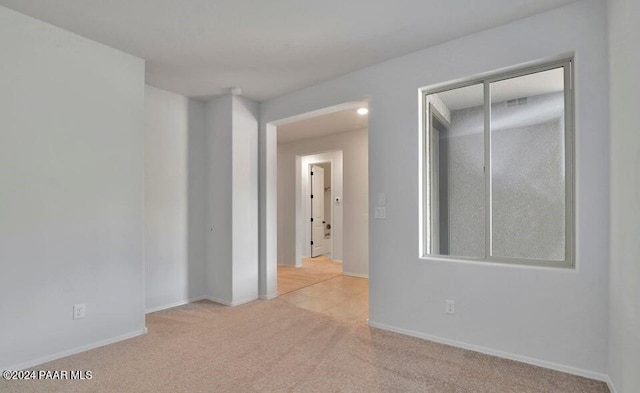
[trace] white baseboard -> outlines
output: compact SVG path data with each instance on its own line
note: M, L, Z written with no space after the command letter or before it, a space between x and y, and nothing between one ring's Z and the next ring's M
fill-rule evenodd
M261 295L258 297L262 300L271 300L279 296L279 293L274 293L265 295Z
M210 296L207 296L204 298L213 302L232 307L237 306L254 301L259 299L259 297L253 297L236 301L230 302L229 301Z
M606 382L609 389L610 393L617 393L617 391L613 383L613 382L609 376L608 375L606 379L605 383Z
M342 263L344 262L342 260L332 259L333 262Z
M148 314L167 309L187 304L195 302L206 299L206 297L204 296L198 296L200 297L196 297L180 301L175 302L168 304L156 307L153 307L145 310L145 314Z
M236 306L251 302L260 299L258 298L260 297L257 296L253 297L245 299L232 302L231 306Z
M511 353L501 351L440 337L426 334L406 329L391 326L369 320L369 325L372 327L439 343L490 355L529 364L570 374L601 381L607 383L610 387L612 393L615 393L615 389L611 389L611 384L608 375L573 367Z
M364 274L355 273L347 272L343 272L343 275L348 276L361 278L365 278L367 279L369 278L368 275Z
M55 360L93 349L111 344L138 336L142 335L146 333L146 326L145 328L121 335L107 339L98 341L68 350L48 355L42 357L5 368L8 370L21 370L30 368Z

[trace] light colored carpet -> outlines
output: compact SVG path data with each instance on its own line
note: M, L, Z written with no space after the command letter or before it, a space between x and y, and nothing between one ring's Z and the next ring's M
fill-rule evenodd
M313 285L340 275L342 274L342 264L333 261L324 256L313 258L304 258L301 267L282 265L278 265L278 291L280 295L295 291L305 287Z
M89 381L1 381L1 392L307 392L436 392L449 393L492 392L540 393L544 392L585 393L608 392L603 383L370 328L362 322L347 323L322 314L305 310L283 301L275 300L255 302L232 308L205 301L151 314L147 318L149 334L42 365L37 369L54 370L93 370L93 379Z

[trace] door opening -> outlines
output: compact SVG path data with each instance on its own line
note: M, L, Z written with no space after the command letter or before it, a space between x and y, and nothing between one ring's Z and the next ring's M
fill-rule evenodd
M260 277L267 279L260 287L269 292L274 277L278 295L288 294L283 298L295 300L301 296L320 297L326 303L322 289L333 288L333 284L350 288L344 293L349 299L335 299L345 301L358 296L362 307L355 309L361 318L367 312L368 258L368 118L357 110L367 106L366 102L352 102L284 120L266 124L266 137L275 136L266 146L272 161L276 163L277 183L273 182L274 190L269 192L265 201L269 205L269 195L277 196L277 208L268 211L277 211L277 230L265 233L273 235L265 240L268 245L277 240L277 252L270 260L277 260L277 270L271 276L270 264L265 264L266 273ZM319 283L333 279L331 285ZM262 298L272 298L272 294Z
M332 220L331 169L331 162L310 165L309 169L310 175L310 211L311 241L310 256L314 258L325 254L331 260L332 248L331 225Z

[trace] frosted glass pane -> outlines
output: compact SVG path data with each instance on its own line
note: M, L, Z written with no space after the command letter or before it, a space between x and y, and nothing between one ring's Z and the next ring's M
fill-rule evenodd
M428 208L428 253L434 255L445 255L483 258L485 254L485 230L484 139L484 88L482 83L426 96L429 105L428 150L429 173Z
M491 171L492 202L491 223L492 227L491 256L534 259L561 261L565 259L565 134L564 73L562 68L551 70L491 83Z

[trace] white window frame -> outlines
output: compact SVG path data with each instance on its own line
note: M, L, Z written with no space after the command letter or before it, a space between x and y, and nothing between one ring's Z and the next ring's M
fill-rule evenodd
M575 268L575 206L574 202L575 188L574 182L575 162L574 142L575 124L573 68L574 60L570 58L491 75L486 77L470 79L463 82L436 86L420 89L420 184L420 257L427 259L488 262L553 267ZM491 140L491 95L490 84L495 82L564 67L565 143L565 257L563 261L495 256L491 255L492 245L492 223ZM484 152L485 212L485 253L483 257L471 257L434 254L430 254L431 230L430 210L431 191L430 144L431 123L430 105L426 98L429 95L482 83L484 91Z

